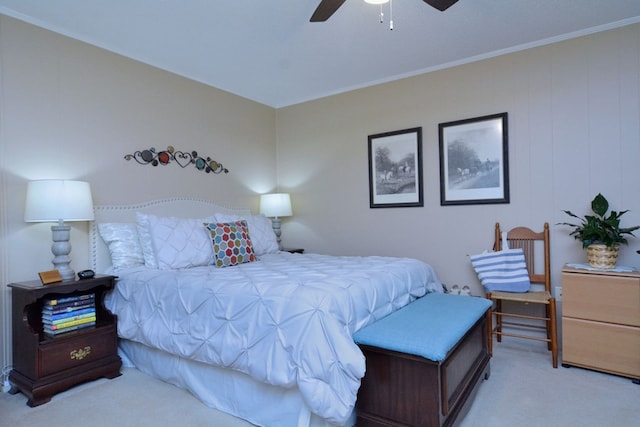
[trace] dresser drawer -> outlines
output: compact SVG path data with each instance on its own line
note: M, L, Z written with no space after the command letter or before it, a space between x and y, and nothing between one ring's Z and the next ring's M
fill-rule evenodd
M563 363L601 370L616 374L640 378L640 328L635 327L582 320L562 317L563 337Z
M563 316L584 319L635 326L640 326L640 279L636 277L608 275L607 276L590 273L564 273L562 277L563 291Z
M61 336L51 340L43 342L39 348L39 375L44 376L58 373L62 371L83 365L117 353L117 337L114 325L90 329L66 336ZM92 333L85 333L90 330Z

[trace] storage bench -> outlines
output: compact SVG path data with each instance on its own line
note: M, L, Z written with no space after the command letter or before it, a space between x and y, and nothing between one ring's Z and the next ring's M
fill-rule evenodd
M487 346L486 312L492 303L487 299L465 296L434 293L425 296L354 334L354 340L361 347L366 359L366 373L359 390L356 406L358 427L376 426L455 426L457 417L467 411L481 379L489 377L489 356Z

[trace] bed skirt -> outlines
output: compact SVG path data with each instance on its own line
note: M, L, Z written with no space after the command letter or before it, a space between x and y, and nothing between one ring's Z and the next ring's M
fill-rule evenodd
M256 381L244 373L182 358L132 341L119 339L119 354L123 361L124 366L133 367L153 377L189 391L206 405L250 422L259 426L275 427L279 426L286 427L294 426L303 427L337 427L312 413L305 404L297 388L286 389ZM355 411L346 425L344 426L355 426Z

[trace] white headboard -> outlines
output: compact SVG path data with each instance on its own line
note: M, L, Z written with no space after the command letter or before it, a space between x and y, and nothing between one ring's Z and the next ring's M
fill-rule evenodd
M111 265L111 258L107 247L98 232L98 224L109 222L136 223L136 212L139 212L161 216L169 216L185 218L202 218L219 213L224 214L251 215L250 209L244 208L230 208L207 200L190 198L170 198L129 205L102 205L94 206L95 219L90 228L89 246L91 267L96 273L105 273Z

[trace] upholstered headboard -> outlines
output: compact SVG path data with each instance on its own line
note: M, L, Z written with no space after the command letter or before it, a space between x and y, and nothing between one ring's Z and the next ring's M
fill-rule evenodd
M111 257L107 246L99 235L98 228L98 223L136 223L136 212L164 216L170 216L182 218L202 218L216 214L243 215L251 215L250 209L242 208L230 208L207 200L191 198L170 198L129 205L99 205L94 207L95 219L90 228L89 246L91 267L96 273L105 273L111 265Z

